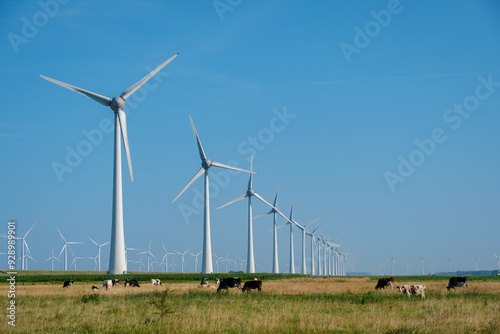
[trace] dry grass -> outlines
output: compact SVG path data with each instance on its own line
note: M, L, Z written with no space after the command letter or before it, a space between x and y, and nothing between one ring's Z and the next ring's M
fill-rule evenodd
M111 291L92 292L89 285L77 285L72 288L50 285L19 285L17 293L17 327L8 329L5 318L0 324L0 332L54 333L294 333L439 333L500 332L500 282L471 282L471 289L466 295L463 291L447 292L445 281L425 282L427 289L427 298L400 296L397 290L374 291L374 283L367 278L303 278L264 282L262 293L238 294L234 288L228 294L196 289L197 283L178 283L162 287L153 287L149 284L141 284L141 288L114 287ZM3 285L0 289L2 305L6 305L7 288ZM420 282L397 282L403 284Z

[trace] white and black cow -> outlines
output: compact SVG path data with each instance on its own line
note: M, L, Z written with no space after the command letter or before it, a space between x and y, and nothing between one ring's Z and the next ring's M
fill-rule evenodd
M93 285L92 288L93 291L99 291L99 287Z
M230 278L216 279L216 282L219 282L219 285L217 291L224 290L228 291L228 288L232 288L237 287L239 292L240 290L241 292L241 278L237 277L233 278Z
M160 279L151 279L151 282L152 286L158 285L158 286L162 285Z
M125 282L125 287L129 286L134 287L140 287L140 286L137 280L133 279L127 279Z
M467 277L452 277L449 279L449 283L447 287L448 290L452 289L455 291L456 291L456 287L463 287L465 291L468 288Z
M386 278L381 278L379 279L375 288L376 289L385 289L386 286L390 286L392 291L393 287L393 283L395 283L395 281L394 277L388 277Z
M246 291L250 292L252 288L253 289L258 289L258 291L261 291L262 287L262 281L261 281L257 279L253 279L255 280L245 282L243 288L242 287L242 292Z
M63 283L63 288L69 287L73 287L74 283L74 281L72 280L68 280Z
M112 282L112 286L118 286L119 280L117 279L113 279L111 280Z
M112 280L104 280L103 283L103 287L104 287L106 291L111 289L111 288L113 285Z
M399 290L399 292L404 293L406 293L408 296L409 297L412 295L419 295L422 297L420 298L425 298L425 292L426 286L424 285L400 285L402 286L398 286Z

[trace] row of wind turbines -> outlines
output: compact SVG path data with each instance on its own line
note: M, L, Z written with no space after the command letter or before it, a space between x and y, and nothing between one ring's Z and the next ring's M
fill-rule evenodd
M323 248L324 270L326 270L326 257L328 253L330 258L337 258L338 266L338 272L345 272L345 253L339 251L339 245L329 241L323 236L316 238L314 234L318 228L311 232L306 229L310 224L302 226L293 219L293 204L289 219L277 208L277 192L273 206L252 189L253 159L249 171L213 161L207 158L193 122L190 115L191 123L196 140L201 161L201 167L195 175L173 201L174 202L200 177L204 175L205 192L204 201L204 226L202 256L202 273L213 273L210 226L209 177L208 171L211 166L249 173L250 177L246 193L221 207L226 206L248 197L248 237L247 272L255 273L255 264L253 247L252 206L252 197L259 199L272 209L264 214L274 214L274 239L273 272L279 273L277 251L277 236L276 213L286 220L285 224L290 226L290 272L295 273L295 266L293 256L293 228L299 229L302 233L303 238L302 261L302 272L306 274L305 239L306 234L311 236L311 271L314 275L314 244L318 250L318 268L321 273L320 256ZM124 111L126 100L143 85L174 59L179 55L177 53L148 74L143 78L125 90L118 96L111 98L41 75L41 77L53 83L83 95L103 105L110 107L114 114L115 121L113 191L111 233L110 247L109 274L121 274L127 272L127 266L126 251L124 239L122 187L121 150L122 136L131 179L133 183L133 172L127 130L126 115ZM67 263L67 246L65 252L65 268ZM23 266L25 258L23 254Z

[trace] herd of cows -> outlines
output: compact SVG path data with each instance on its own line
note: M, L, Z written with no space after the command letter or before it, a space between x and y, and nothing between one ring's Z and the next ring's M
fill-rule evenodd
M226 278L220 279L216 278L215 283L217 286L217 292L223 290L228 291L228 288L236 288L240 292L246 291L248 292L254 289L261 291L262 287L262 281L257 278L244 283L243 287L241 287L241 278L237 277L232 278ZM419 295L424 299L426 286L422 284L423 285L398 285L397 287L400 293L407 294L409 298L412 295ZM447 288L448 290L452 289L456 291L456 287L463 287L465 291L468 288L467 277L450 277ZM375 290L380 289L385 289L385 287L389 286L393 289L395 282L394 277L386 277L378 280ZM103 280L103 287L106 291L110 290L112 286L119 286L119 280L117 279ZM216 286L208 284L208 278L203 278L201 282L196 288L207 288L216 289ZM124 286L140 287L138 281L134 279L126 279ZM63 283L63 288L74 286L74 280L68 280ZM151 279L152 286L158 286L162 285L160 279ZM100 291L99 287L92 285L92 291Z
M260 292L262 288L262 282L255 277L254 280L245 282L242 289L241 284L241 278L237 277L235 278L226 278L220 279L216 278L216 284L218 284L217 291L224 290L228 291L228 288L237 288L241 292L246 291L250 291L253 289L258 289ZM103 280L103 287L106 291L111 290L111 286L118 286L120 281L117 279L112 279L108 280ZM208 278L203 278L198 288L211 288L215 289L216 287L212 285L208 284ZM134 279L127 279L124 286L127 287L129 286L134 287L140 287L138 281ZM74 280L68 280L63 283L63 288L69 287L73 287L74 283ZM158 286L162 285L160 279L151 279L152 286ZM94 291L98 291L101 289L94 285L90 288Z
M397 286L400 293L407 294L409 298L412 295L419 295L423 298L425 298L425 292L426 286L422 284L423 285L401 285ZM463 287L465 291L468 288L467 277L451 277L448 284L447 289L448 290L452 289L456 292L456 287ZM386 286L390 286L392 290L394 285L395 281L394 277L389 277L385 278L380 278L377 283L375 290L380 289L385 289Z

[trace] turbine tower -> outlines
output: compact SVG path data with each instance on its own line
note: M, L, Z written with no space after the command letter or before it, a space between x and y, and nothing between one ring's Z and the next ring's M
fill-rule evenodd
M54 261L53 263L54 260L61 261L58 258L54 257L53 248L52 246L52 251L51 255L52 253L51 257L50 257L43 262L45 262L49 260L51 260L51 271L55 270L53 268Z
M500 257L498 257L495 253L495 256L497 260L498 271L500 272Z
M421 257L420 260L421 258L421 263L422 275L425 275L424 270L424 258Z
M89 237L88 237L98 248L98 271L101 271L101 247L106 245L110 243L111 242L107 242L100 245L94 241L94 240Z
M165 254L161 261L160 266L165 260L165 272L168 272L168 266L169 268L168 261L168 255L175 255L175 253L169 253L166 249L162 241L162 244Z
M394 257L391 257L391 274L392 272L391 276L394 276L394 267L395 261Z
M121 134L122 136L130 174L133 183L133 174L128 140L126 120L126 115L124 111L126 99L130 96L175 58L179 54L176 54L163 63L139 81L122 92L120 96L109 98L44 76L40 76L47 80L63 87L84 95L101 104L110 107L114 113L115 128L114 147L114 161L113 194L112 221L110 255L108 274L124 274L127 270L127 265L125 255L125 249L123 219L122 186L121 155Z
M311 232L306 231L306 234L311 236L311 275L314 276L315 274L315 267L314 250L314 246L316 243L315 239L314 234L317 230L323 223L323 222L318 226Z
M192 119L191 116L189 116L197 144L200 158L202 161L202 166L200 169L172 202L172 203L176 201L194 181L204 174L205 181L204 184L205 188L204 193L204 231L203 244L202 267L202 273L213 273L212 259L211 256L212 252L211 247L210 218L209 191L209 184L208 171L211 166L250 173L255 173L246 170L211 161L206 156Z
M150 243L148 249L149 250L139 253L138 254L138 255L145 254L147 255L147 258L148 270L146 271L150 272L150 267L151 265L150 260L150 256L157 260L156 258L150 251L152 240L151 238ZM152 263L152 260L151 261Z
M37 223L35 222L32 226L26 233L23 237L13 237L16 239L21 240L22 246L22 270L27 270L27 258L30 254L31 255L28 245L25 239L35 225Z
M248 197L248 237L247 260L247 273L255 273L255 264L254 255L253 240L252 201L251 203L252 197L255 197L270 207L274 210L282 215L286 218L280 211L264 199L257 193L252 188L253 175L254 174L250 173L249 178L248 187L246 193L235 199L221 206L216 209L220 209ZM253 171L253 156L252 154L250 165L250 172L254 172Z
M453 264L452 266L453 259L451 258L448 259L450 263L450 273L453 272Z
M183 270L184 265L185 261L184 263L184 258L185 254L189 252L189 249L183 253L181 253L177 251L175 251L177 254L181 256L181 272L185 272Z
M318 218L304 226L302 226L297 223L296 222L296 226L302 231L302 274L307 274L306 269L306 261L305 248L306 248L305 244L306 228L321 218Z

